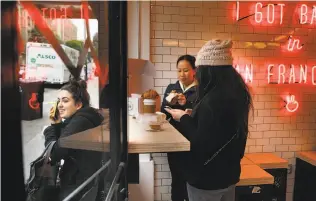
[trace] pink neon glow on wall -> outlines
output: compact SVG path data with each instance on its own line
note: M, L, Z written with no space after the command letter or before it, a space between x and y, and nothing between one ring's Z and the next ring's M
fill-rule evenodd
M288 112L293 112L297 111L298 107L299 107L299 103L295 100L295 96L294 95L290 95L286 97L286 105L285 107Z

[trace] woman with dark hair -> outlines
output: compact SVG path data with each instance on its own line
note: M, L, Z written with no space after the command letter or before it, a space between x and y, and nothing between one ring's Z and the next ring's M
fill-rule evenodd
M170 123L181 133L181 128L179 124L170 117L172 116L163 109L167 106L172 108L181 110L192 109L194 103L196 99L196 94L195 71L195 57L190 55L183 55L177 59L178 81L174 84L169 84L165 91L165 92L161 108L161 111L167 115L167 119L170 119ZM184 157L184 154L180 152L169 152L167 156L172 178L171 189L171 195L172 201L179 201L188 200L187 190L186 185L186 181L184 180L182 171L184 167L182 166L181 162L181 158ZM167 98L173 92L174 101Z
M187 181L187 188L190 201L235 201L235 185L239 182L241 169L240 162L244 154L248 132L248 117L252 104L252 99L247 86L238 72L232 67L233 59L231 54L232 40L211 40L204 45L198 53L196 62L197 70L196 77L198 84L197 90L198 100L191 114L186 111L174 109L166 109L172 116L174 120L178 121L182 129L182 134L191 142L191 150L187 154L185 161L185 177Z
M66 137L101 125L103 118L96 109L90 107L90 98L87 89L87 85L85 81L81 80L79 81L71 80L70 83L62 87L58 95L57 106L57 114L54 119L54 114L50 116L52 124L44 130L45 142L45 147L52 141L56 141L50 156L51 164L59 163L63 158L64 162L59 175L60 179L60 200L62 200L66 197L101 167L101 153L92 151L71 149L64 148L60 147L59 142L60 138ZM90 190L89 196L94 200L97 192L96 188L92 187L98 182L92 182L84 188L73 200L80 200L84 193ZM51 113L55 110L53 106Z

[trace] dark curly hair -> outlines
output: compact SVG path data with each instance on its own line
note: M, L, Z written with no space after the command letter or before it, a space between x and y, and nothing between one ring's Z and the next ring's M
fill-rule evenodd
M85 107L90 105L90 96L87 90L87 85L86 81L82 80L79 80L71 79L68 84L64 85L61 89L61 90L65 90L72 94L72 96L75 101L75 103L79 103L80 102L82 103L82 107Z

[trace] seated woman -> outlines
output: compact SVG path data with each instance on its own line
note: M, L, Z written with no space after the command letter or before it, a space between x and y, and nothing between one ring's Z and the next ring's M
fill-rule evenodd
M65 137L75 134L79 132L99 126L103 122L103 117L99 114L97 110L89 106L90 97L87 91L87 84L84 80L76 81L71 80L70 83L61 88L58 97L58 107L57 105L58 113L57 118L51 118L52 124L44 130L45 142L45 147L52 141L57 141L55 144L50 157L52 164L58 163L62 158L65 161L60 172L60 200L62 200L66 197L87 179L101 167L101 153L92 151L71 149L60 147L59 139ZM73 200L80 200L83 194L93 187L95 182L91 182L88 186L77 195ZM53 108L51 110L52 113Z

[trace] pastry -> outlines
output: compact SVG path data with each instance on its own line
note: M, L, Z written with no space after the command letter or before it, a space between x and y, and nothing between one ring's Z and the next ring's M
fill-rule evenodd
M49 118L52 120L56 121L58 118L58 107L57 109L58 105L58 102L57 102L53 104L53 106L50 111Z
M151 89L143 93L141 97L144 99L153 99L154 100L158 98L159 96L159 94L154 90Z
M166 98L166 101L171 104L173 105L177 103L176 102L178 101L178 93L174 90L172 90Z

